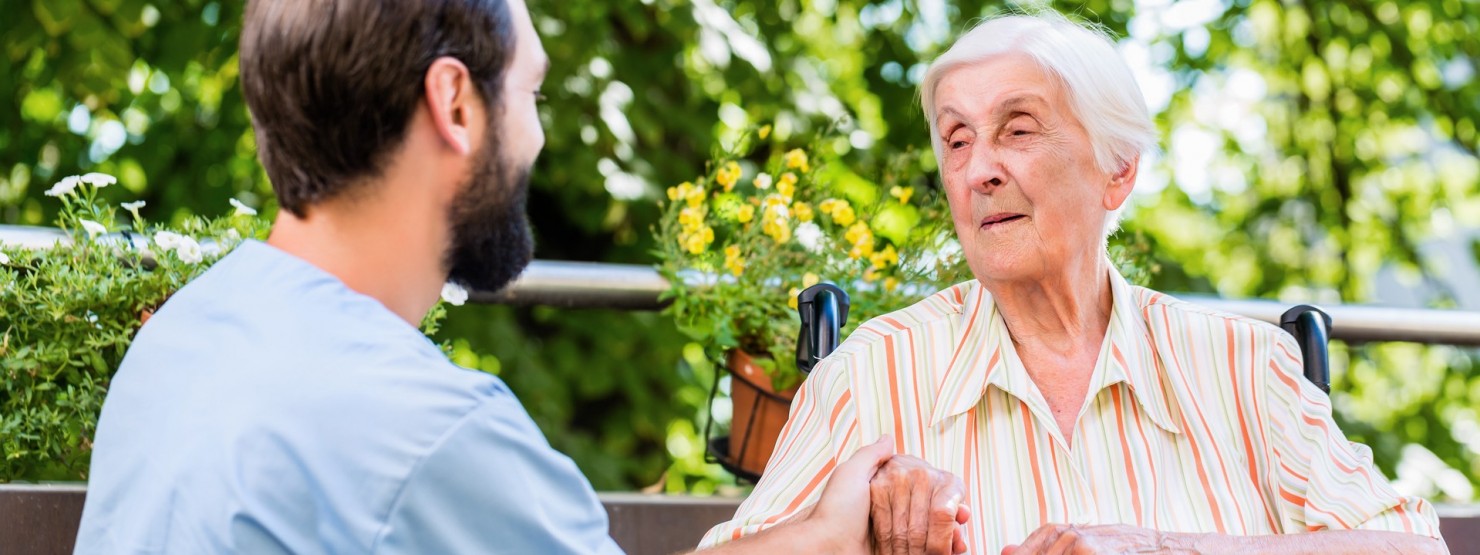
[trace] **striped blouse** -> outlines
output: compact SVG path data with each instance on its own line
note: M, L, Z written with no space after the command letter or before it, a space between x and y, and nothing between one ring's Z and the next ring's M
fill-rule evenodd
M963 478L973 515L965 530L970 553L997 553L1047 523L1128 524L1165 531L1253 535L1337 529L1390 530L1439 537L1438 518L1425 499L1398 494L1374 465L1368 447L1348 442L1332 420L1328 397L1304 379L1298 344L1279 328L1247 318L1220 313L1129 284L1111 270L1113 314L1070 445L1065 441L1040 391L1024 370L990 294L974 280L948 288L910 307L865 323L813 372L801 388L763 478L730 521L712 528L701 545L721 544L779 523L815 501L836 464L884 433L895 437L897 452L914 455Z

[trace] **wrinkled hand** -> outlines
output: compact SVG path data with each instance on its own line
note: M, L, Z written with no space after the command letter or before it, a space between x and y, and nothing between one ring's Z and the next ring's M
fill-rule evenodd
M869 514L870 480L893 454L893 440L887 434L871 445L864 446L848 459L836 467L816 504L794 517L794 522L805 522L808 529L824 536L828 544L822 551L831 553L858 554L869 554L868 520Z
M1173 535L1154 530L1126 525L1080 526L1060 524L1049 524L1041 527L1028 536L1021 545L1010 545L1003 549L1002 555L1068 555L1162 553L1191 553L1175 541Z
M871 512L875 553L897 555L948 555L965 553L966 547L961 526L969 519L969 509L961 503L965 493L964 485L959 477L931 466L924 460L909 455L895 455L877 472L870 484Z

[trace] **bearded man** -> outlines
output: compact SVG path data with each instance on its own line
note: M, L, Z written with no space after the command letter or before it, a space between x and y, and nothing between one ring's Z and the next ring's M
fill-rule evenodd
M545 143L536 106L548 61L522 0L253 0L247 7L240 47L241 87L255 126L256 147L282 209L266 242L247 241L177 293L142 327L111 384L94 441L92 472L76 553L620 553L609 535L605 512L577 466L550 446L509 389L497 377L455 366L416 328L448 280L483 292L501 289L531 259L532 243L524 211L528 171ZM715 551L763 553L868 552L869 479L891 458L892 442L885 437L839 466L821 498L794 524ZM965 549L952 522L941 529L945 548Z

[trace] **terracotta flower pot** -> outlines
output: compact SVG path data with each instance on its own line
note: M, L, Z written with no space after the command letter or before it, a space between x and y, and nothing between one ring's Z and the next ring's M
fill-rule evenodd
M755 364L750 355L738 350L732 350L728 357L728 369L733 376L730 391L733 406L728 456L741 470L757 476L761 474L772 454L781 430L788 418L789 408L799 385L779 392L772 387L772 380L763 368Z

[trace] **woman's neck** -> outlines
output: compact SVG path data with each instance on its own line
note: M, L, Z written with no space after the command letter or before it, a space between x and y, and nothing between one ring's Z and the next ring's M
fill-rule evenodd
M1031 279L985 283L1002 315L1014 342L1067 354L1086 346L1097 348L1108 326L1112 305L1108 260L1103 255L1081 263L1067 265L1058 273L1045 279Z

